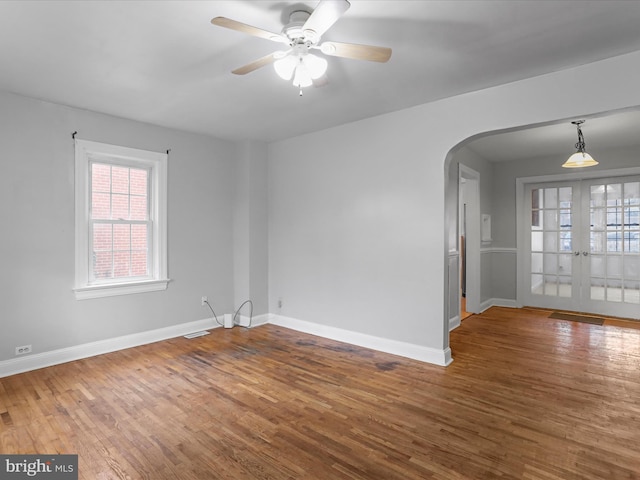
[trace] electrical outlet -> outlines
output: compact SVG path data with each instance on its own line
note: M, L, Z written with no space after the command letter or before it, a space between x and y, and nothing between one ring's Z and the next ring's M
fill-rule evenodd
M16 347L15 350L15 355L20 355L27 354L32 352L32 345L23 345L25 346Z
M278 308L282 308L282 303L283 305L282 298L279 298L278 301Z
M201 306L204 306L208 300L207 297L208 296L202 296L201 299Z

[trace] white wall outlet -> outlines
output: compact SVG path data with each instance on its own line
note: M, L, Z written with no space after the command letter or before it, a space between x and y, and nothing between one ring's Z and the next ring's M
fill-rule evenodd
M208 300L207 297L208 296L202 296L201 299L201 306L204 306Z
M32 345L23 345L25 346L16 347L15 350L15 355L20 355L27 354L32 352Z

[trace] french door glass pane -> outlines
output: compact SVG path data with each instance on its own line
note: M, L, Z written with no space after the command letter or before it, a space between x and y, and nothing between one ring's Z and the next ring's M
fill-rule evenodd
M594 185L590 186L590 217L591 221L590 234L591 253L590 270L590 299L596 300L639 304L640 298L640 182L617 182L609 184Z
M571 265L572 237L571 233L572 223L572 187L549 187L549 188L532 189L531 218L531 292L536 295L571 297Z

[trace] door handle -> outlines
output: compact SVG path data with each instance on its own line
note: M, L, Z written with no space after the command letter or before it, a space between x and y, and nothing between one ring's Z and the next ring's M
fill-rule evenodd
M574 254L575 256L579 256L580 254L580 252L579 251L575 251Z
M589 254L589 252L585 251L583 251L582 254L584 256L588 256Z

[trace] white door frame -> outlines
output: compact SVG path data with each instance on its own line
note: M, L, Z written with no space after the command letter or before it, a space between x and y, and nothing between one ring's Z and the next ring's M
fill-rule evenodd
M522 177L516 178L516 234L517 256L517 281L516 306L520 308L524 306L524 298L526 298L525 286L526 264L529 253L526 248L527 243L523 235L526 230L526 219L529 212L524 212L525 204L525 185L533 183L542 183L575 180L580 180L597 179L607 177L618 177L640 175L640 167L631 167L629 168L598 170L590 170L551 175L547 175L531 177Z
M464 165L459 164L459 208L458 217L460 226L463 220L463 188L466 195L467 213L465 245L466 249L466 311L473 313L481 313L481 267L480 263L481 231L480 196L479 186L480 182L480 173ZM460 291L458 287L459 308L461 312L461 298ZM462 264L460 260L460 269L462 269ZM463 255L460 250L460 259Z

